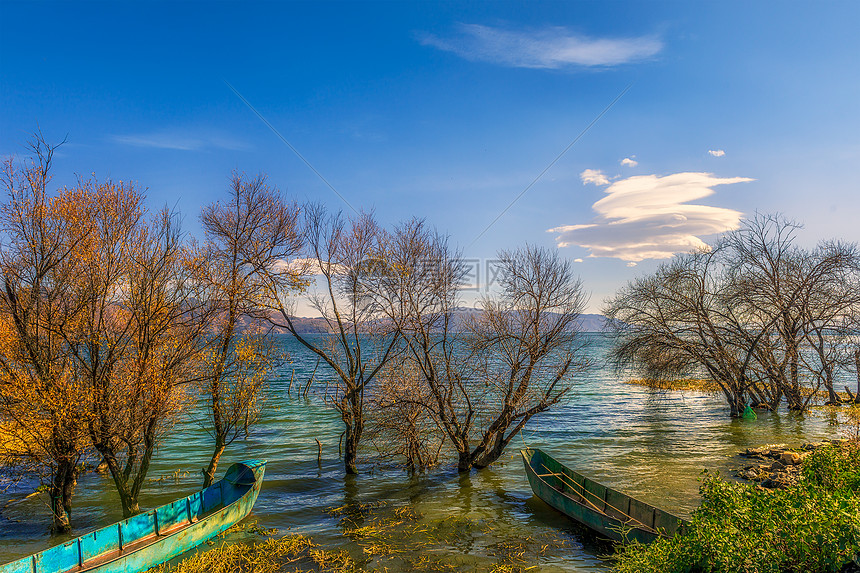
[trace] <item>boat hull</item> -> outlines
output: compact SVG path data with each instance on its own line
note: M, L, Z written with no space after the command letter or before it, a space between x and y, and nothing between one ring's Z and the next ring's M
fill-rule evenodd
M687 522L678 517L610 488L604 486L568 468L547 454L537 449L521 450L528 479L534 494L552 507L601 535L615 541L636 541L642 543L649 543L660 537L671 537L686 526Z
M0 566L0 573L65 573L72 572L129 573L141 572L165 562L197 546L225 530L248 515L253 507L259 493L265 469L265 461L252 461L231 465L224 479L203 490L189 496L90 533L26 558Z

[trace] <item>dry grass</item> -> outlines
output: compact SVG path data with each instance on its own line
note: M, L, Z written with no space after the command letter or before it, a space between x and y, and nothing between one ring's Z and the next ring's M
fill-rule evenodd
M291 535L279 538L269 538L248 543L230 543L222 541L211 549L197 553L173 566L162 565L149 571L153 573L263 573L273 573L285 571L298 572L310 571L340 573L350 573L357 570L358 566L345 551L327 551L320 548L310 538L300 535Z
M695 391L713 394L718 394L721 390L719 386L715 381L708 379L702 379L687 378L675 380L651 379L632 379L624 382L628 384L642 386L655 390L668 391ZM814 397L822 402L828 399L830 394L825 390L819 390L815 392ZM836 392L839 397L844 401L849 401L849 397L847 393L843 392ZM807 388L808 391L812 390Z
M634 379L628 380L624 383L635 385L642 386L655 390L674 391L696 391L714 394L720 392L720 388L718 384L712 380L708 379L699 379L688 378L684 379L673 380L651 379Z

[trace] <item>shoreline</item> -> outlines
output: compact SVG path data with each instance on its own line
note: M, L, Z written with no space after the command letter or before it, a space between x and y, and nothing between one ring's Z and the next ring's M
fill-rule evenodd
M639 386L658 391L695 391L713 395L718 394L722 391L719 385L714 381L710 379L705 379L687 378L672 380L644 378L627 379L623 383L635 386ZM843 391L837 391L836 393L843 403L835 406L847 405L845 406L855 405L848 393ZM826 390L816 390L814 394L815 398L822 399L828 398L828 394ZM810 406L832 406L831 404L819 403L815 403ZM764 409L754 406L752 407L755 409ZM807 391L812 389L805 388Z

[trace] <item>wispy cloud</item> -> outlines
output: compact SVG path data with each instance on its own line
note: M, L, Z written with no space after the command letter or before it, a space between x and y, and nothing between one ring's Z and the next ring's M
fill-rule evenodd
M609 180L601 170L585 169L580 175L583 184L592 184L600 186L607 185L609 184Z
M187 151L197 151L213 149L220 149L237 151L249 149L248 145L240 141L218 134L191 134L180 131L164 130L147 133L116 135L111 136L112 140L117 143L139 147Z
M736 210L687 203L712 195L714 186L754 181L745 177L719 178L710 173L682 172L661 177L656 175L636 176L616 181L605 190L606 195L592 206L597 215L591 223L556 227L547 231L558 234L556 240L559 247L575 245L588 249L591 257L612 257L635 263L642 260L670 258L673 254L707 246L699 237L737 228L742 214Z
M321 276L324 269L319 260L314 258L296 258L291 260L279 259L272 264L272 270L280 273L285 272L289 272L304 276ZM331 267L331 271L335 273L346 273L347 267L343 265L332 263Z
M663 44L658 38L648 36L627 38L594 38L577 34L564 27L556 26L530 30L517 30L473 24L459 24L455 35L443 37L428 33L419 34L418 39L423 44L456 54L468 60L487 62L511 67L547 69L556 69L574 66L594 67L619 65L652 57L661 51Z
M625 158L620 161L621 165L632 167L634 167L638 165L638 161L634 160L631 156L630 158Z
M712 156L717 157L721 157L725 155L725 151L721 149L717 149L719 150L709 150L708 153Z

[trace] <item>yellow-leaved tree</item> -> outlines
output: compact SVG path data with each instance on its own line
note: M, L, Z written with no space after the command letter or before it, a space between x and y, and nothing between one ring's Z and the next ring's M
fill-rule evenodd
M184 262L185 254L176 217L161 211L148 220L143 205L144 195L131 184L87 180L59 195L56 206L68 226L80 225L82 237L72 252L80 271L74 275L69 298L78 309L73 322L60 331L71 357L73 377L88 392L86 421L89 438L112 474L125 517L140 512L138 500L155 448L171 427L184 402L180 384L198 377L199 343L204 326L194 319L194 305Z
M297 228L298 207L282 198L277 190L267 184L263 175L251 179L235 172L231 180L228 198L208 205L202 210L201 221L207 238L199 251L194 274L199 300L203 302L208 327L204 374L201 378L201 395L207 406L208 417L205 427L213 437L214 447L208 466L203 469L205 487L213 482L219 461L225 449L242 434L257 417L260 394L269 373L279 365L284 356L276 341L267 335L265 311L260 308L259 301L265 298L265 286L260 272L273 268L289 269L288 263L299 250L301 242ZM297 272L291 275L290 290L302 290L306 285Z
M61 332L77 320L78 310L70 296L70 286L77 278L78 270L72 252L86 237L86 231L66 224L48 190L52 157L55 149L37 133L30 145L31 157L21 162L9 157L3 164L2 183L4 195L0 204L0 273L2 281L0 292L0 463L6 470L23 470L24 475L37 476L46 487L55 532L67 532L71 527L71 502L81 460L88 452L85 421L88 393L72 374L72 363Z

